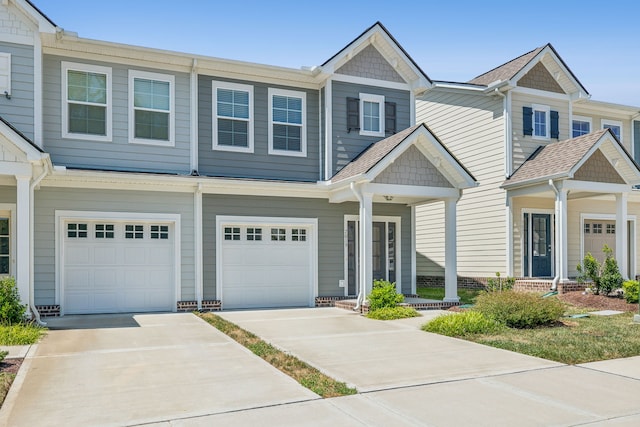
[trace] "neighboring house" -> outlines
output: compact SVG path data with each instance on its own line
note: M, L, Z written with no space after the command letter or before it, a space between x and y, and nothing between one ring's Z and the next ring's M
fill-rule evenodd
M10 0L0 4L0 145L2 149L0 199L0 275L15 275L23 301L44 314L56 314L264 307L311 306L365 293L375 277L394 281L401 293L415 293L416 277L414 207L435 199L447 205L447 299L456 301L455 238L456 203L462 190L476 185L475 180L424 125L415 125L415 97L432 87L432 82L380 23L376 23L321 66L293 69L83 39L60 28L27 0Z
M433 87L416 101L417 122L426 122L452 153L469 168L479 182L479 186L466 191L458 206L458 271L460 284L484 283L497 272L521 278L547 278L556 280L538 281L541 287L567 282L577 275L576 267L588 251L603 259L602 248L605 243L613 249L624 277L636 277L638 257L637 218L640 214L640 195L634 188L640 181L640 172L634 160L640 159L640 108L593 101L587 91L549 43L502 65L465 83L434 82ZM417 258L419 279L428 283L437 282L445 265L441 228L444 210L440 202L419 207L417 211Z

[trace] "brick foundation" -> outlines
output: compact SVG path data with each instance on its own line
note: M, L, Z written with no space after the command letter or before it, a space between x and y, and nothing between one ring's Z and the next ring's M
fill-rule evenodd
M177 304L177 312L189 312L198 310L197 305L197 301L179 301ZM217 300L203 300L201 306L203 311L221 311L221 301Z
M468 277L458 276L457 279L459 289L486 289L487 280L491 277ZM440 287L444 288L444 276L417 276L417 287Z
M41 317L59 317L60 315L60 306L58 305L39 305L41 306L36 306L36 308L39 313Z
M552 279L543 279L517 278L513 289L518 291L541 292L547 292L551 289L552 283ZM462 277L458 276L458 289L485 289L488 280L496 277ZM417 276L417 287L440 287L444 288L444 276ZM558 283L557 289L560 294L567 292L582 291L586 290L587 284L581 283L571 279L569 282L562 283Z

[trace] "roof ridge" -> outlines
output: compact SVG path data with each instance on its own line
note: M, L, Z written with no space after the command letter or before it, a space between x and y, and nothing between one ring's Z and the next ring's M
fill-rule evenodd
M510 64L522 58L535 52L536 54L546 47L549 43L546 44L546 45L535 48L530 51L520 55L517 57L507 61L504 63L473 78L467 81L466 83L470 83L476 80ZM522 69L522 67L519 68Z

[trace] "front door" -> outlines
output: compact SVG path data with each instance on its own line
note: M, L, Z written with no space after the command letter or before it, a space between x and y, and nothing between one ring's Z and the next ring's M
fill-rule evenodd
M551 268L552 262L551 218L551 214L539 214L533 213L531 216L531 227L530 252L532 263L532 277L549 277L552 275Z
M396 281L396 222L373 221L372 226L372 260L373 280L387 280L393 283ZM359 221L347 221L347 291L348 295L355 295L358 293L359 273Z

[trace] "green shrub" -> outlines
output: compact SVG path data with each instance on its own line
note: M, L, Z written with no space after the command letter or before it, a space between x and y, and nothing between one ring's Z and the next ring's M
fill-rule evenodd
M619 288L622 286L623 280L622 276L620 273L616 259L613 256L612 251L606 244L603 249L606 256L603 264L602 273L600 279L600 286L599 291L606 295Z
M0 351L0 362L2 362L8 354L8 351Z
M0 324L15 324L23 321L26 313L26 307L21 303L14 277L7 277L0 280Z
M502 291L511 290L515 284L515 277L508 277L502 280L499 272L495 272L496 278L489 278L487 281L487 285L486 287L488 291Z
M460 337L473 334L488 334L498 331L503 328L503 325L493 319L489 318L477 311L468 311L449 315L444 315L437 317L424 325L421 329L425 331L453 337Z
M404 301L404 296L396 292L395 283L391 283L387 281L377 280L373 282L373 288L371 293L368 297L369 305L369 312L388 307L389 308L395 307Z
M629 303L638 303L640 294L640 283L636 280L626 280L622 285L624 292L624 296L625 300Z
M476 310L488 317L513 328L533 328L538 326L547 325L557 321L564 312L564 305L556 298L542 298L538 295L529 293L510 291L505 292L491 293L485 293L478 296L474 308Z
M36 343L45 332L46 328L41 327L33 323L22 323L24 324L4 325L0 325L0 346L25 345Z
M417 317L421 315L412 307L398 306L395 307L386 307L371 311L367 312L367 317L371 319L382 320L393 320L406 318Z
M591 281L593 285L594 293L598 294L597 293L600 287L600 264L594 256L589 252L585 256L582 263L578 264L576 268L578 272L577 280L580 284L586 281Z

